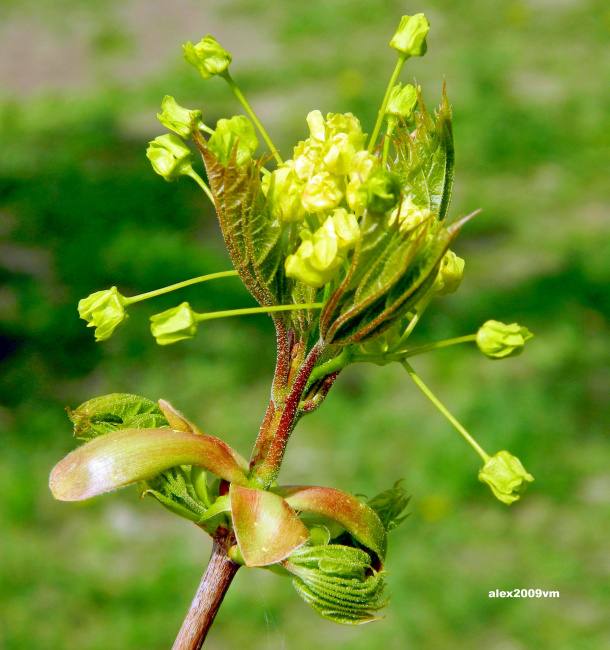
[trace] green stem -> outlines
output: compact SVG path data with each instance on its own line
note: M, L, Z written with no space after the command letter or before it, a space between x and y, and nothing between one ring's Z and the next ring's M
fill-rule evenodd
M398 60L389 82L377 119L367 150L370 154L372 152L382 124L392 89L405 62L410 56L400 51L398 55Z
M400 360L404 359L438 349L458 344L476 341L476 334L472 334L445 340L438 342L429 344L401 352L398 352L392 355L386 355L392 360Z
M226 317L263 313L270 313L295 310L314 309L322 308L325 303L307 303L296 305L284 305L265 307L259 307L220 311L200 314L195 314L195 318L197 322Z
M128 305L148 299L198 283L219 278L237 276L239 273L235 270L231 271L224 271L197 277L192 279L175 284L156 290L131 297L126 297L126 305Z
M230 75L228 69L227 69L219 75L227 82L242 105L256 126L273 155L278 164L282 164L282 160L276 148L271 139L241 91Z
M351 346L346 346L339 355L315 368L310 375L307 386L303 392L306 393L309 387L317 380L334 372L341 370L351 363L354 356Z
M415 356L431 351L458 344L476 341L476 334L472 334L445 340L438 342L429 344L408 350L399 351L392 353L376 355L366 354L356 354L352 356L352 363L371 362L376 363L401 362L406 359Z
M198 185L202 188L214 206L214 199L210 190L206 183L203 180L195 171L191 169L191 170L188 174L192 179L196 181Z
M407 328L396 344L393 347L389 352L393 352L403 346L407 340L424 313L431 301L434 296L430 294L420 305L417 309L415 316L411 320Z
M409 375L420 389L436 407L459 432L465 439L481 457L485 463L491 458L478 444L470 435L467 431L457 420L444 406L423 382L409 363L403 360L401 363Z
M394 116L390 116L394 119L391 119L389 116L387 124L386 133L383 143L383 153L382 162L384 167L387 162L389 151L389 147L392 133L396 125L396 119Z

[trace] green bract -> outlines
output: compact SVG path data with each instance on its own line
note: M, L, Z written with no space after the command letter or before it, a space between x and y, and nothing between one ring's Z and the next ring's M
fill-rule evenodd
M192 162L192 153L188 147L184 144L180 138L172 134L168 134L157 137L154 141L150 142L146 154L152 164L154 171L163 177L166 181L170 182L183 175L190 175L193 173Z
M232 60L232 56L220 46L214 37L210 35L206 35L200 42L194 45L190 42L183 46L184 51L183 58L198 70L204 79L208 79L215 75L219 75L227 69Z
M184 108L178 105L173 97L166 95L162 102L162 113L156 115L163 126L176 133L183 138L189 138L193 128L204 128L201 111L197 110L192 111Z
M489 459L479 473L479 480L489 485L495 497L504 503L509 505L516 501L520 498L521 494L527 487L528 483L533 482L534 478L527 472L518 458L512 455L507 451L501 451Z
M207 144L208 148L218 159L223 165L227 165L231 156L235 156L235 161L238 166L243 166L250 161L259 144L253 125L246 116L235 116L229 119L220 119L217 124L216 129Z
M534 336L526 328L514 323L508 325L498 321L493 320L489 320L480 327L476 336L477 345L482 353L491 359L501 359L519 355L523 352L525 342Z
M197 331L197 322L195 313L187 302L183 302L182 304L176 307L155 315L150 318L151 322L151 332L159 345L168 345L184 339L195 338Z
M119 293L116 286L112 288L94 293L86 298L79 301L78 306L79 316L88 322L88 327L95 327L95 337L97 341L101 341L109 339L114 333L116 329L127 321L129 317L125 310L127 303L126 298Z
M427 51L427 42L426 38L430 28L430 24L422 12L413 16L403 16L400 23L399 27L391 41L390 46L399 51L409 56L423 56Z

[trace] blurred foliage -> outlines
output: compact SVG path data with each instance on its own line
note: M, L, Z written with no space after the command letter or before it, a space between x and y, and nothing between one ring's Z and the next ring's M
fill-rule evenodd
M454 249L466 260L466 277L460 291L428 311L413 344L473 332L486 318L520 322L536 334L521 358L491 363L471 348L443 350L416 361L415 367L490 453L507 447L537 479L521 502L507 510L476 479L477 459L397 368L358 367L345 370L323 408L302 422L289 447L281 482L329 485L372 496L404 476L414 514L391 536L388 580L393 596L385 622L348 630L319 619L301 603L289 582L260 571L240 571L209 637L209 648L512 648L596 649L609 646L607 529L610 524L608 449L610 267L609 200L610 11L602 0L516 0L453 2L269 1L119 3L3 1L0 76L6 88L0 101L0 473L3 487L0 520L0 647L7 648L108 649L161 649L171 645L207 560L209 545L199 531L128 490L83 504L54 503L46 486L49 470L75 444L63 409L101 394L122 391L170 400L197 424L247 455L265 410L274 359L273 333L268 317L256 317L206 324L195 341L161 349L148 334L148 316L188 299L198 311L251 305L251 297L232 277L134 308L130 324L108 343L98 345L75 311L78 299L115 283L127 295L230 267L211 209L197 187L185 179L169 185L153 173L144 155L147 141L163 131L154 118L165 93L202 112L207 123L240 111L219 79L204 83L180 59L180 44L212 31L235 56L232 71L285 154L306 132L307 111L354 111L370 131L395 56L387 45L401 14L425 11L432 24L427 57L409 63L401 79L416 75L429 105L439 102L443 73L454 110L457 170L453 217L483 206L484 212L465 228ZM489 590L533 587L560 591L560 599L489 599ZM27 33L27 51L9 49Z

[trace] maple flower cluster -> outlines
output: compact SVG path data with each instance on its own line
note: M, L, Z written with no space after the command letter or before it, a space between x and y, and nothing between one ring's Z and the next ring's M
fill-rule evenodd
M307 115L310 137L295 146L293 158L284 162L274 171L264 176L261 187L268 200L271 217L283 224L299 223L300 244L294 253L287 256L285 263L286 276L296 279L311 287L319 288L331 281L345 264L349 252L355 247L360 235L359 219L367 208L376 212L383 212L395 206L400 198L400 188L392 175L382 170L381 159L365 150L366 135L362 131L359 120L352 113L340 114L329 113L325 120L318 109ZM428 210L422 210L409 201L401 212L402 216L413 213L422 221L430 214Z

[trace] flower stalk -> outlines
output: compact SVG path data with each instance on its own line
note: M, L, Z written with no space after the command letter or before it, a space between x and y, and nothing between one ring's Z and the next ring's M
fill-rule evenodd
M451 413L446 408L423 382L409 363L405 359L401 363L413 381L428 398L445 417L458 431L484 461L487 462L490 457Z
M221 278L238 276L238 272L234 270L230 270L204 275L171 285L166 287L130 297L125 297L126 305L130 305L145 300L152 298L199 283Z
M372 134L370 138L367 150L370 154L373 151L383 122L387 107L393 88L405 62L410 57L406 53L398 51L398 59L392 74L385 93Z
M265 142L268 146L273 156L279 165L281 165L283 161L270 137L254 111L241 91L231 76L228 69L219 74L228 84L231 89L248 114L248 115L259 131Z

